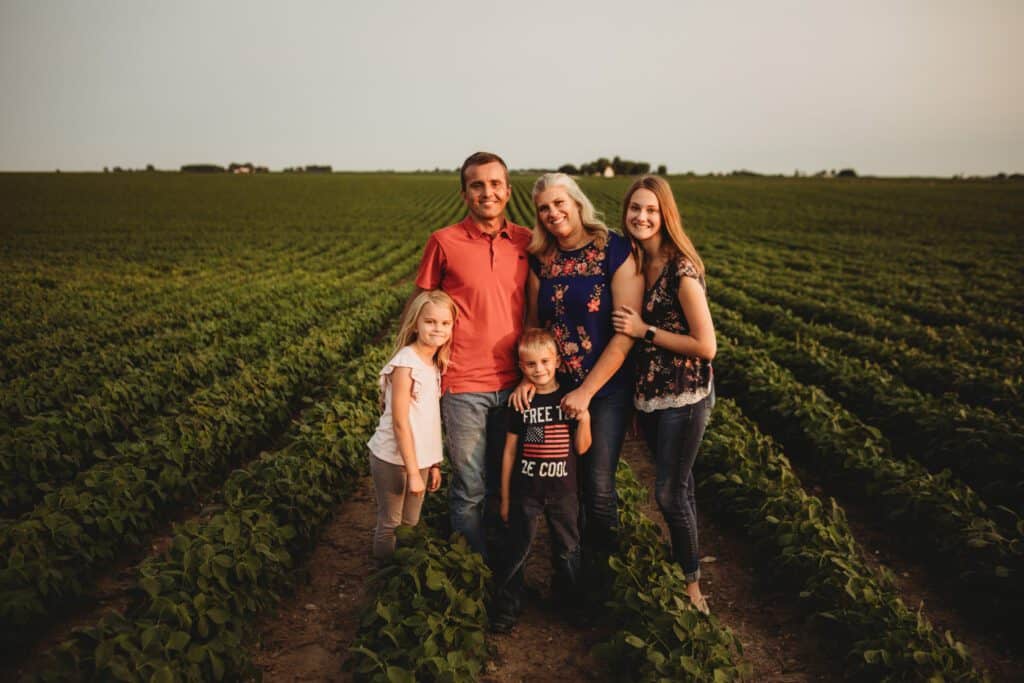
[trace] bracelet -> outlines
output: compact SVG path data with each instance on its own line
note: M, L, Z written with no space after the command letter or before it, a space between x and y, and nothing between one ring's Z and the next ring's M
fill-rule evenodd
M441 465L436 463L430 466L429 469L441 469Z

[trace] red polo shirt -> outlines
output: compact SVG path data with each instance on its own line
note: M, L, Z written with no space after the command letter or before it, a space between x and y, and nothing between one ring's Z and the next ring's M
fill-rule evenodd
M516 344L523 330L525 303L525 285L529 269L526 248L531 236L530 229L506 221L505 226L492 237L480 231L468 215L462 222L438 230L428 238L415 283L422 289L441 289L450 295L457 305L459 314L454 328L451 362L443 378L443 390L455 393L496 391L513 386L518 380Z

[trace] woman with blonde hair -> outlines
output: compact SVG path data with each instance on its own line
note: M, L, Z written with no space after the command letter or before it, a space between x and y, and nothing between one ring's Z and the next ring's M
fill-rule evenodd
M537 218L530 246L530 271L527 281L527 325L549 328L557 343L561 361L560 381L570 389L560 406L570 419L589 409L592 427L592 446L580 462L583 503L584 550L605 553L613 551L617 540L618 518L615 473L628 420L632 378L626 359L634 342L628 335L616 332L612 325L611 312L621 306L639 307L642 297L642 279L626 238L609 230L573 178L561 173L548 173L536 180L532 193ZM533 388L525 379L512 399L517 408L528 404Z
M695 607L704 614L710 612L699 583L700 574L694 481L692 470L715 398L711 362L716 352L715 332L707 302L704 265L685 230L669 184L657 176L645 176L634 182L625 195L622 212L622 226L634 247L644 275L645 287L642 307L619 306L612 316L615 330L639 341L634 353L637 363L634 403L644 436L656 464L655 498L670 530L673 558L681 565L687 580L687 593Z

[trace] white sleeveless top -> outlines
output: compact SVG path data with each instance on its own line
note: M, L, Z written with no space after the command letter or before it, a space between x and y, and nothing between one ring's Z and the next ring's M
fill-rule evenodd
M393 384L390 376L396 367L410 367L413 384L409 415L414 447L419 468L424 469L442 460L442 440L440 406L441 388L441 374L435 365L423 361L411 346L405 346L380 371L380 385L384 400L384 408L376 431L367 444L372 454L381 460L393 464L405 466L395 437L392 412Z

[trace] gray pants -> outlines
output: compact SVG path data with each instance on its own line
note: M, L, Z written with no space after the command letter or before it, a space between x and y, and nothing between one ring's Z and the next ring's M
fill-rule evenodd
M396 543L395 530L400 524L414 527L418 522L425 495L415 495L407 494L407 476L404 466L389 463L371 455L370 466L377 502L377 522L373 543L373 556L380 560L388 559L394 552ZM427 483L428 467L420 470L421 477Z

